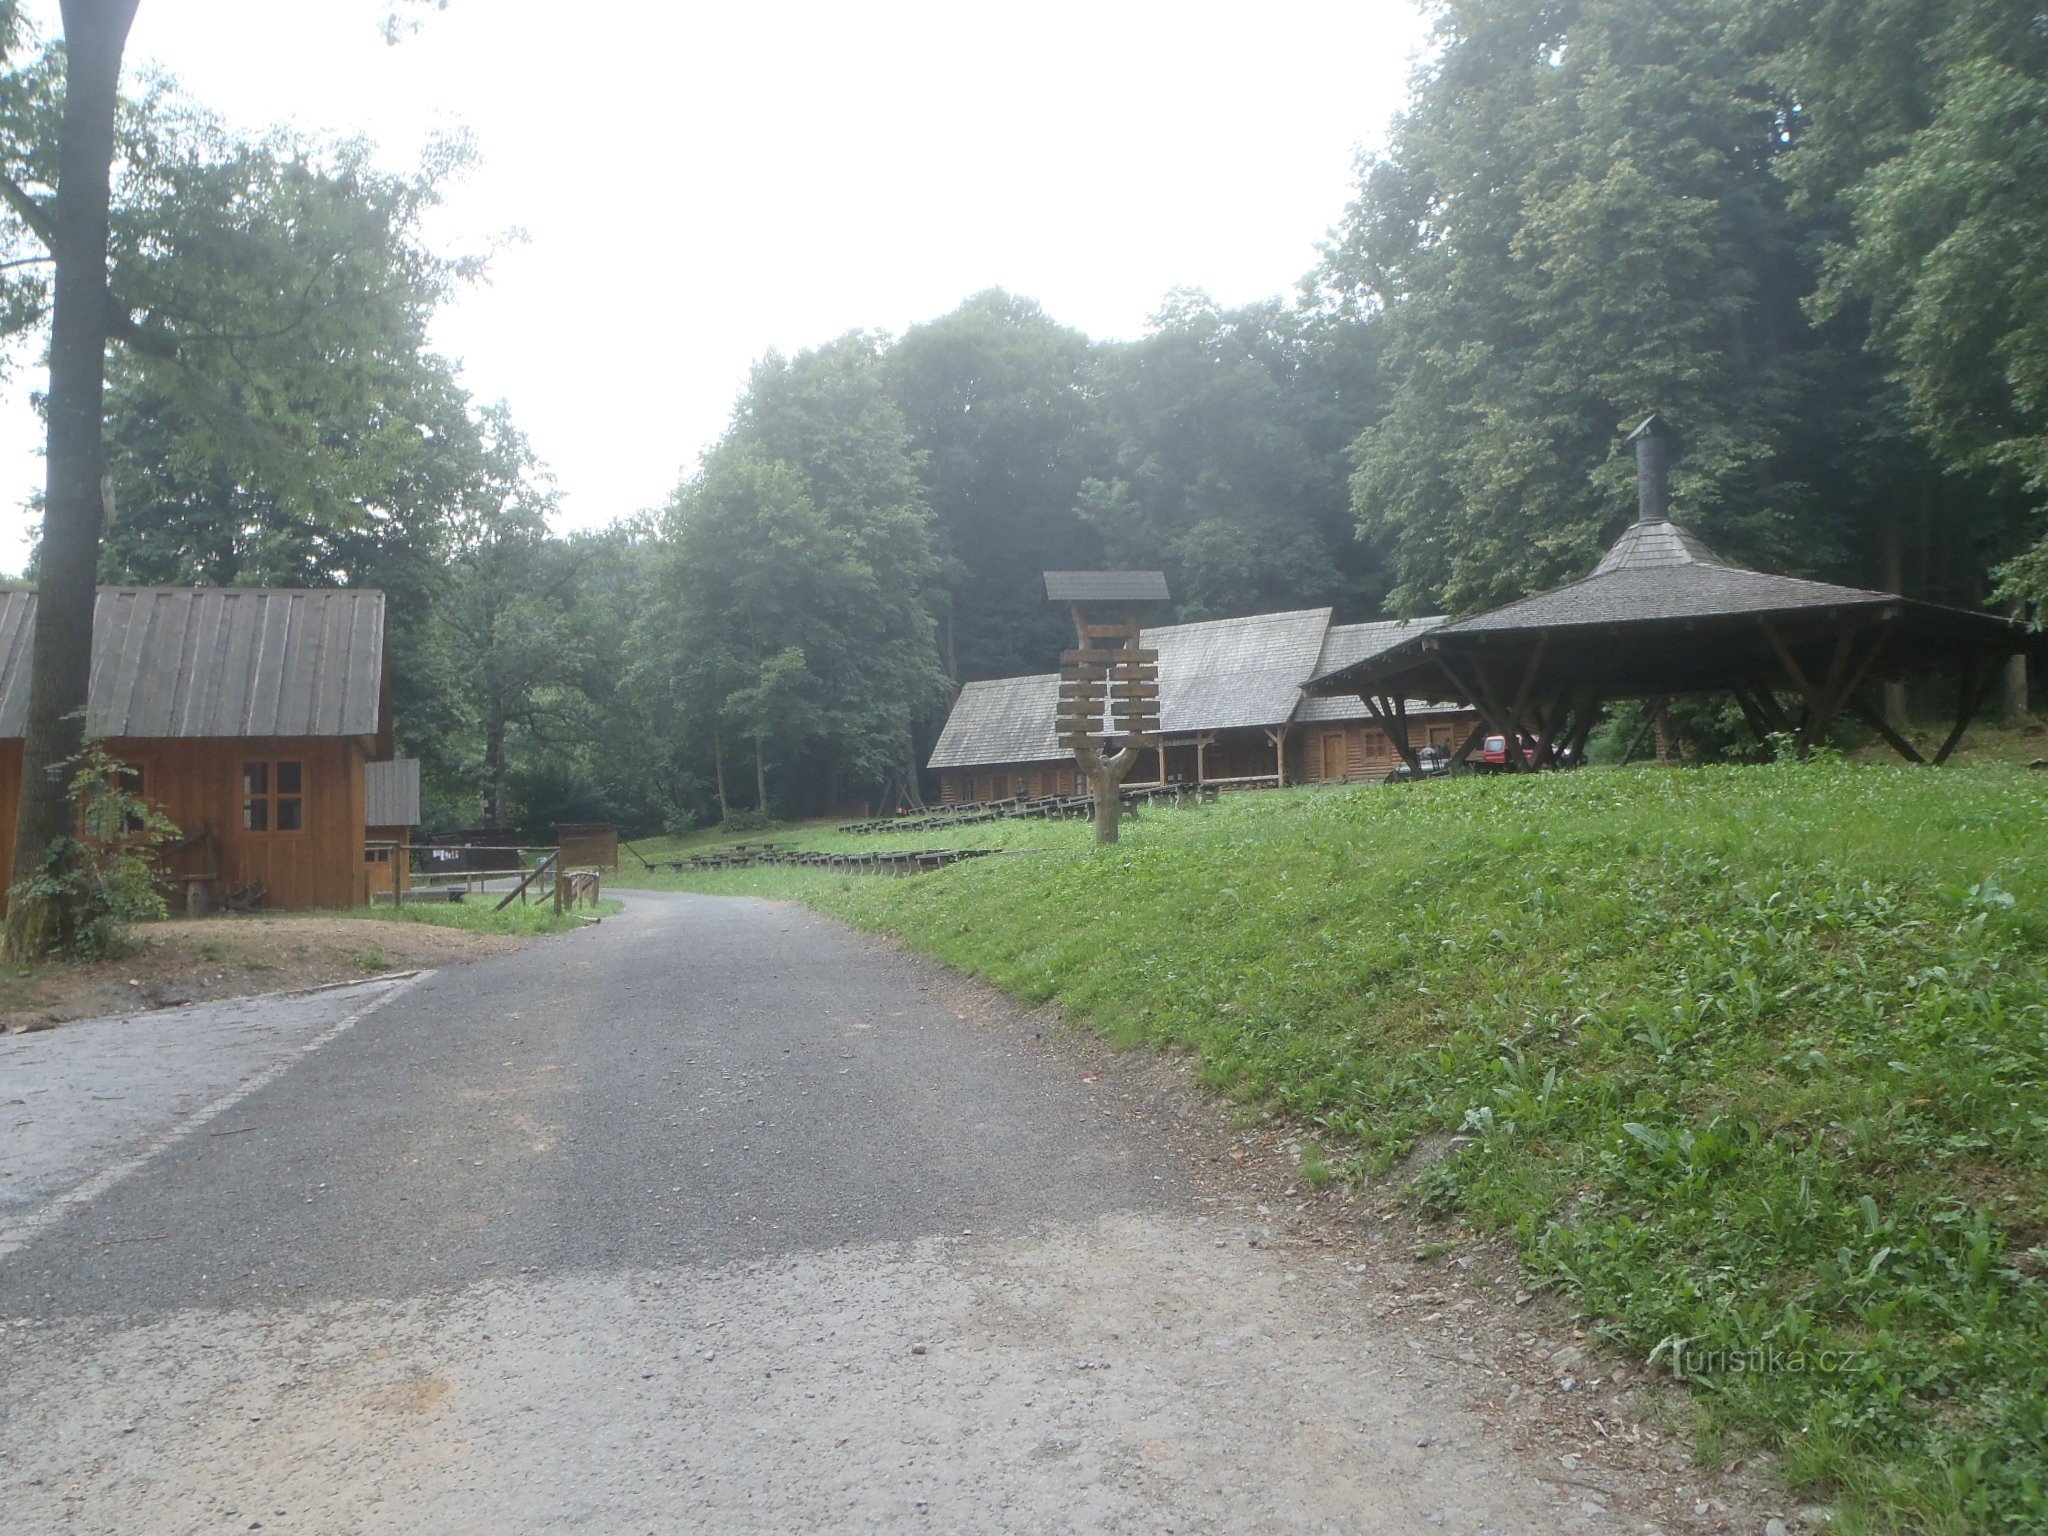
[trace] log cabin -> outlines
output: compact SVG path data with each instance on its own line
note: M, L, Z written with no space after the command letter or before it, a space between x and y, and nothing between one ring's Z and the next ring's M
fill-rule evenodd
M180 838L161 851L167 879L188 910L240 895L242 904L301 910L355 907L369 901L370 871L366 858L368 766L391 756L391 726L384 656L385 596L366 590L106 588L98 591L86 728L126 767L136 788L180 829ZM12 869L37 593L19 587L0 589L0 869Z
M1248 787L1383 778L1401 761L1384 725L1361 697L1307 698L1301 690L1310 679L1346 668L1443 623L1440 617L1335 625L1330 607L1145 628L1140 643L1159 652L1161 745L1144 753L1125 782ZM1058 673L969 682L961 690L929 761L946 803L1084 793L1076 763L1057 746ZM1413 746L1436 745L1447 755L1469 735L1478 718L1472 710L1417 704L1408 711Z

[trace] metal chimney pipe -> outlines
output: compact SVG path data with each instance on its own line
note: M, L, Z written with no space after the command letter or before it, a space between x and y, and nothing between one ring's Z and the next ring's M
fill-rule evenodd
M1631 433L1629 439L1635 445L1638 475L1639 522L1646 523L1667 521L1670 514L1669 468L1671 431L1660 415L1652 414Z

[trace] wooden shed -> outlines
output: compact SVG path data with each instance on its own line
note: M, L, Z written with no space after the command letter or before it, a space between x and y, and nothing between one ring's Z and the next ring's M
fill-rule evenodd
M168 874L218 899L239 891L277 909L339 908L365 904L370 884L365 860L367 767L389 753L388 693L384 685L384 598L382 592L337 590L102 588L97 597L87 726L132 773L142 793L182 830L187 842L167 854ZM36 593L28 588L0 589L0 867L11 867L20 788Z
M364 856L370 901L400 900L411 887L411 837L421 818L421 787L420 764L416 758L367 763L365 771L366 833Z
M1360 697L1306 699L1302 684L1426 631L1442 620L1424 619L1333 625L1331 608L1317 608L1143 629L1140 644L1158 651L1161 745L1143 755L1125 782L1248 786L1385 777L1401 759L1383 724ZM927 765L939 775L941 796L947 803L1086 792L1073 757L1060 751L1057 739L1058 673L970 682L963 687ZM1416 703L1413 707L1417 742L1455 743L1469 733L1477 718L1470 709Z

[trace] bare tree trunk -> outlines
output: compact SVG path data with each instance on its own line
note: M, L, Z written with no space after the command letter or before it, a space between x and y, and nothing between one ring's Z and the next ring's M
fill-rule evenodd
M70 830L71 807L60 766L82 749L88 696L102 507L105 351L110 321L107 265L110 182L121 59L138 0L61 0L65 37L65 97L58 150L58 189L50 247L55 266L51 335L45 507L40 552L39 590L13 874L17 882L39 873ZM66 939L73 915L59 897L11 901L6 927L5 954L17 963L46 954Z
M927 808L922 795L916 758L915 739L911 731L906 727L904 738L904 763L903 770L906 798L912 808L920 812Z
M1899 507L1894 500L1885 524L1882 552L1882 585L1887 592L1903 594L1904 576L1903 521ZM1906 685L1902 679L1887 679L1882 685L1882 714L1886 724L1901 735L1905 734L1909 723L1909 711Z
M486 776L485 824L488 828L504 826L506 759L506 722L494 701L491 705L486 728L485 766Z
M764 746L761 736L757 735L753 738L756 788L757 792L757 810L765 816L768 811L768 800L766 791Z
M2002 685L2002 717L2009 723L2021 722L2028 717L2030 702L2029 660L2025 654L2016 654L2007 660L2004 670Z
M730 815L730 810L727 793L722 740L722 728L714 722L714 757L716 792L721 821Z

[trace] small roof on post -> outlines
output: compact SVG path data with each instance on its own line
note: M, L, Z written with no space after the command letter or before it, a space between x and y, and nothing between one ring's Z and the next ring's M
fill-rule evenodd
M1169 596L1165 575L1159 571L1046 571L1043 577L1047 601L1070 603L1164 602Z

